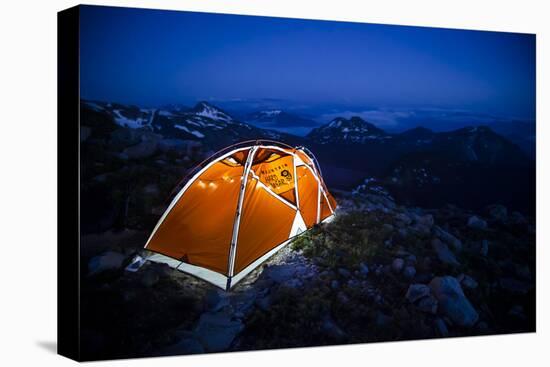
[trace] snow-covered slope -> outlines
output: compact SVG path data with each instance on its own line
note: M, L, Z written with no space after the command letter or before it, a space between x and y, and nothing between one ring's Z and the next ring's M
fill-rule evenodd
M341 117L336 118L327 124L314 129L307 135L307 137L317 143L323 144L332 143L363 143L374 140L386 139L390 139L393 137L371 123L365 121L359 117L355 116L348 119Z
M147 129L155 133L168 137L204 141L210 145L215 147L249 139L258 139L275 138L276 132L261 129L235 119L229 114L217 107L204 102L199 103L191 109L183 108L177 105L173 106L165 106L159 109L145 109L135 106L93 101L82 101L82 107L91 109L97 113L105 114L118 126L131 129Z

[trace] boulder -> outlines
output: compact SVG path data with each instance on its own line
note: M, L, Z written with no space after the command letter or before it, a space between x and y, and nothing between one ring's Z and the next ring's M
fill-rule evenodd
M438 258L442 263L453 266L458 266L461 264L457 260L455 256L452 252L447 245L437 238L432 239L432 246Z
M409 287L405 296L409 302L413 303L422 298L430 295L430 289L427 285L423 284L411 284Z
M268 295L265 296L260 298L257 298L255 301L255 305L264 311L268 311L270 309L272 302L272 298Z
M230 303L229 297L227 297L225 293L217 289L211 289L206 292L204 299L204 304L206 309L212 312L216 312L229 305Z
M438 226L435 226L433 230L435 235L444 242L452 246L454 250L461 251L462 249L462 242L456 237L450 233Z
M289 288L300 288L302 287L304 283L299 279L295 278L291 279L290 279L282 283L282 286Z
M81 125L80 128L80 141L81 143L86 141L91 135L92 131L92 128L90 127Z
M435 328L439 336L444 337L448 336L449 334L448 329L443 319L439 318L437 318L434 323Z
M398 226L407 226L411 224L412 223L412 219L407 214L403 213L399 213L395 215L395 218L398 223Z
M375 324L380 327L384 327L388 325L393 322L393 318L380 311L379 310L376 314L375 320Z
M367 276L369 272L369 268L367 264L363 263L361 263L360 266L360 272L363 276Z
M416 224L430 228L433 227L434 223L434 219L432 215L431 214L427 214L425 215L416 215L415 218L415 222Z
M413 279L416 274L416 270L414 266L406 266L403 271L403 276L408 279Z
M173 152L178 153L182 155L188 153L190 146L189 141L180 139L163 139L158 142L158 147L161 152L165 153L169 152Z
M123 148L138 144L142 138L142 132L138 130L134 129L127 129L121 128L113 131L110 136L110 144L118 148Z
M423 312L432 314L436 314L437 312L438 306L438 302L437 300L434 296L430 295L428 296L420 299L416 305L417 309L418 309Z
M346 278L348 278L352 276L351 272L348 270L344 268L339 268L338 270L338 274L343 277Z
M487 228L487 222L484 220L476 216L470 216L467 222L467 226L471 228L476 229L483 230Z
M480 251L480 255L486 257L488 254L489 246L489 242L486 240L482 240L481 242Z
M523 225L528 223L527 219L519 212L516 211L512 212L509 218L509 222L512 224L517 225Z
M435 277L430 283L429 286L434 296L438 301L440 310L456 324L462 326L471 327L477 322L479 317L477 312L463 293L462 289L456 278L449 276Z
M126 256L117 252L112 251L108 251L100 255L91 258L88 264L88 275L92 276L103 272L108 271L119 270L122 266L126 258Z
M460 283L462 287L472 289L474 289L478 287L478 282L473 278L472 277L465 274L460 274L457 278L458 282Z
M291 265L273 265L266 267L263 271L262 275L272 280L277 283L281 283L286 281L292 278L296 275L297 270L295 266Z
M400 273L402 270L404 266L404 260L400 258L395 258L393 261L391 266L393 271L396 273Z
M120 157L124 159L140 159L147 158L155 154L157 150L158 145L157 141L153 140L145 140L135 145L125 148Z
M508 214L507 208L505 206L498 204L494 204L496 205L491 205L487 206L485 210L489 218L495 221L500 222L504 222L507 220Z
M346 337L346 333L338 326L330 316L325 316L322 322L321 327L322 330L325 334L331 338L339 340L342 339Z
M243 330L244 326L241 321L232 319L231 316L221 312L216 313L209 312L202 314L194 331L194 334L207 352L220 352L228 349L237 335Z
M519 305L514 305L513 308L512 306L508 312L508 315L513 317L521 319L525 319L526 318L523 306Z

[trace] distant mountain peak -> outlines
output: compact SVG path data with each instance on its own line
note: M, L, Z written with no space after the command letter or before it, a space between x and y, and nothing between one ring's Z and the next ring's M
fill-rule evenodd
M202 101L197 103L191 111L195 115L209 118L213 120L217 120L227 122L233 121L233 118L228 114L219 108L205 101Z
M357 116L354 116L348 119L341 117L336 117L327 124L321 126L311 131L308 137L322 144L332 142L342 142L363 143L367 141L379 138L392 138L385 131Z

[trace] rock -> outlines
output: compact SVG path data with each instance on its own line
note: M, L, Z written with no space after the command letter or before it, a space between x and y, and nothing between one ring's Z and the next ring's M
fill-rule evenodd
M512 212L509 218L509 222L512 224L517 225L523 225L528 223L527 219L519 212L515 211L513 212Z
M395 258L392 263L392 269L395 273L399 273L402 271L404 264L404 260L400 258Z
M523 306L519 305L515 305L509 310L508 315L510 316L521 319L525 319L526 317L525 315Z
M408 265L412 265L416 264L417 260L417 258L414 254L410 254L408 255L407 255L405 260Z
M126 256L117 252L112 251L108 251L100 255L94 257L89 261L88 266L88 275L92 276L103 272L108 271L119 270L122 266L126 258Z
M454 255L449 249L447 245L437 238L432 239L432 247L436 253L439 260L445 264L453 266L459 266L460 264Z
M128 159L140 159L149 157L155 154L158 145L157 141L153 140L145 140L137 144L124 149L122 155Z
M330 316L326 316L323 320L321 326L322 331L327 335L332 338L337 339L342 339L346 337L346 333L334 322Z
M272 303L272 299L271 296L267 295L266 296L259 298L256 299L255 304L261 309L265 311L268 311L270 308Z
M222 312L216 313L207 312L207 313L202 314L194 331L195 335L207 352L219 352L228 349L236 336L243 330L244 326L239 320L232 320L230 316L223 313Z
M286 281L294 277L297 269L294 265L288 265L272 265L265 268L262 275L267 277L277 283L281 283Z
M84 142L91 136L92 130L90 127L86 126L80 125L80 141L81 143Z
M490 332L489 327L487 323L483 321L479 321L477 325L477 329L478 329L480 333L485 334Z
M429 286L434 296L438 300L440 310L447 316L457 325L471 327L476 323L479 317L478 314L464 294L458 281L453 276L446 276L442 277L436 277L430 282Z
M394 226L388 223L384 223L382 227L382 230L386 235L391 234L394 230Z
M225 293L217 289L211 289L206 292L204 300L205 306L206 309L212 312L216 312L229 305L230 303L229 297L227 297Z
M110 135L110 145L111 145L119 149L125 148L134 145L138 144L142 139L142 132L136 129L115 129Z
M393 320L393 318L387 315L382 312L378 311L376 315L375 322L376 325L380 327L382 327L386 326L392 322Z
M455 236L444 230L440 227L435 225L434 230L434 234L444 242L452 246L454 250L461 251L462 249L462 242L457 238Z
M369 272L369 268L367 264L363 263L361 263L360 266L360 272L363 276L367 276Z
M195 339L191 338L183 338L183 339L174 344L164 348L159 351L159 355L164 356L168 356L182 354L200 354L204 353L204 349L200 342Z
M303 286L303 282L299 279L295 278L288 280L281 284L285 287L290 288L299 288Z
M523 295L529 292L532 287L531 284L512 278L507 277L499 279L499 284L502 289L510 293L518 295Z
M434 323L435 328L437 332L441 337L445 337L449 335L448 329L443 319L439 318L437 318Z
M483 230L487 228L487 222L484 220L476 216L472 216L468 219L467 224L467 226L471 228L476 229Z
M403 213L397 213L399 214L395 215L395 219L403 225L407 226L411 224L412 222L412 220L407 214Z
M429 283L433 277L433 274L429 273L417 273L415 277L414 278L415 281L419 283Z
M495 204L496 205L491 205L487 207L486 208L486 212L491 219L498 222L504 222L507 220L508 214L507 208L503 205Z
M338 272L342 277L347 278L351 277L353 275L347 269L343 268L339 268L338 271Z
M461 286L465 288L474 289L478 287L478 282L473 278L469 276L464 274L459 274L461 275L457 276L457 280L461 285Z
M182 155L188 156L198 152L201 149L202 145L200 142L196 142L188 140L176 139L163 139L159 141L158 146L159 150L164 153L173 152Z
M480 251L480 255L486 257L488 256L489 244L490 243L486 240L482 240L481 242Z
M423 284L411 284L409 287L405 296L409 302L413 303L420 299L429 295L430 295L430 289L427 285Z
M334 290L338 289L340 287L340 283L336 280L332 280L331 283L331 288Z
M146 271L141 279L141 284L145 287L149 288L155 285L159 280L159 276L157 272L153 271Z
M420 216L418 215L415 216L415 223L422 226L430 228L433 227L434 223L434 219L432 215L430 214Z
M407 239L408 235L409 237L409 232L407 228L400 228L397 232L397 237L403 239Z
M426 313L435 314L437 313L438 306L438 302L436 298L431 295L428 296L420 299L416 305L417 308L421 311Z
M414 266L406 266L403 271L403 276L408 279L413 279L416 274L416 270Z
M348 304L350 300L349 298L344 292L340 291L339 293L338 291L337 298L338 302L343 305Z
M243 318L249 315L253 311L254 305L256 301L259 297L265 297L268 290L263 290L259 292L255 288L250 288L249 290L242 292L235 292L231 297L230 301L233 308L235 312L235 317Z

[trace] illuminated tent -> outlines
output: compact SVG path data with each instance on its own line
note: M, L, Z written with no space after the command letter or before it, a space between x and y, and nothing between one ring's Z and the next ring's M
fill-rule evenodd
M155 253L147 260L166 263L177 269L203 279L219 287L228 290L253 270L287 244L296 236L318 223L331 220L337 204L324 185L319 166L314 157L306 148L295 148L279 143L268 141L244 142L220 151L197 167L191 177L176 195L160 219L144 247Z

